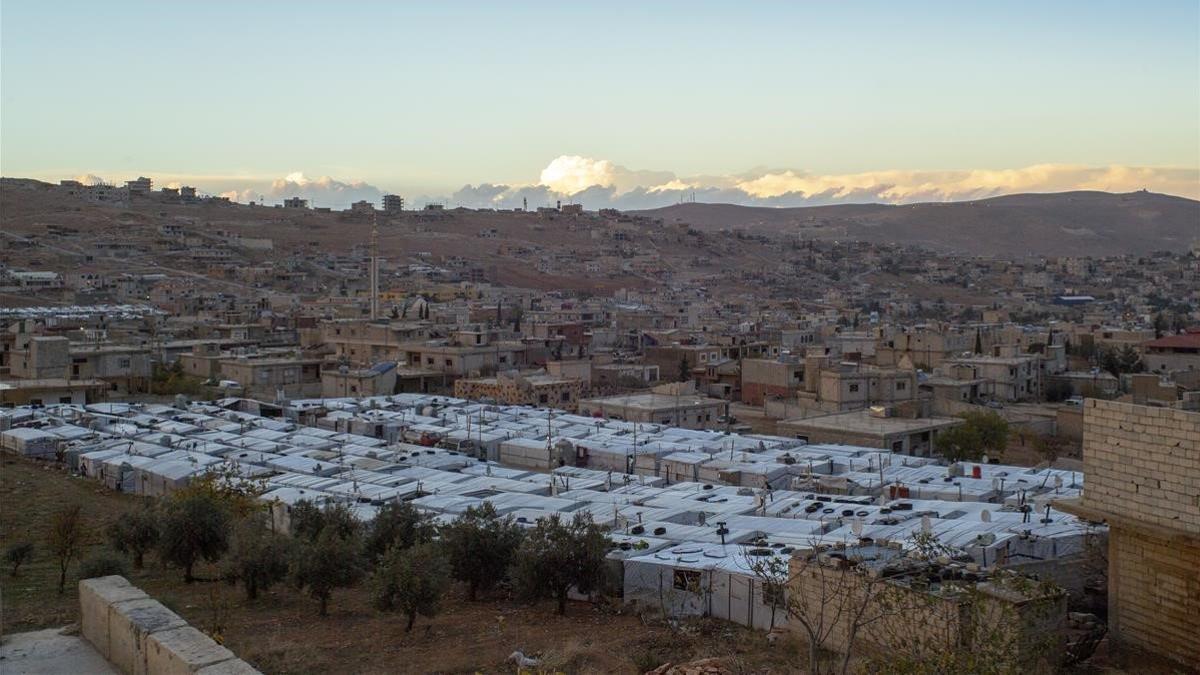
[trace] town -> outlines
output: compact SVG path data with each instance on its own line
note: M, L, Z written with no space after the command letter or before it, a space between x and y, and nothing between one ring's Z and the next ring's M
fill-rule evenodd
M883 656L980 673L980 657L1002 672L1062 670L1124 653L1153 653L1167 667L1194 668L1200 577L1200 235L1172 249L1101 255L1001 255L850 237L836 219L801 219L793 228L709 227L700 206L635 213L568 202L508 210L409 204L396 194L341 210L311 207L302 197L245 204L140 177L121 186L4 178L0 252L0 433L8 476L22 466L48 465L114 498L175 504L214 480L245 495L265 513L264 527L302 540L314 522L344 517L371 534L409 517L450 542L460 530L495 535L513 527L514 588L556 600L559 614L608 598L616 620L655 614L660 632L689 621L718 620L739 627L775 667L823 672L839 663L877 669ZM80 580L81 632L107 660L133 673L160 658L240 672L288 670L245 633L212 640L213 626L157 648L116 641L119 620L154 637L187 623L164 605L123 619L121 602L152 602L122 578L101 575ZM551 636L502 636L476 654L425 661L419 669L567 669ZM574 537L583 551L595 535L595 566L553 586L528 588L524 567L587 565L534 556L537 538ZM379 551L372 580L405 565L443 566L478 590L464 563L411 540ZM396 575L391 592L435 595L406 609L407 621L452 622L461 599L431 581L415 591ZM650 650L636 663L592 662L594 669L684 672ZM236 554L234 549L188 558L187 573ZM5 527L15 574L27 542ZM1154 584L1172 588L1172 600L1146 605ZM323 615L340 600L313 589ZM486 570L487 590L506 574L502 566ZM42 628L38 620L16 618L4 626Z

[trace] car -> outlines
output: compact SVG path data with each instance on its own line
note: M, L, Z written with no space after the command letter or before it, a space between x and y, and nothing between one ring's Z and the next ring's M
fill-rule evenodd
M1082 397L1075 396L1068 398L1063 403L1068 406L1077 407L1082 406L1083 401Z

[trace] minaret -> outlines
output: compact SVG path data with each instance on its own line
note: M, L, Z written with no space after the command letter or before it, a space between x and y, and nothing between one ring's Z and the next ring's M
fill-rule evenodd
M369 274L370 284L370 320L376 320L379 316L379 272L378 249L378 235L377 216L373 214L373 219L370 246L370 270Z

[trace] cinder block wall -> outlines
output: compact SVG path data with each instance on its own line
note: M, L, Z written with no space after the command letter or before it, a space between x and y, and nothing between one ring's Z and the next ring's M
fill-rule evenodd
M1145 522L1200 537L1200 414L1171 409L1089 399L1084 408L1085 505Z
M1110 515L1109 578L1109 629L1115 640L1123 646L1144 649L1200 670L1200 648L1196 647L1200 629L1200 414L1178 410L1088 399L1084 407L1084 457L1086 478L1083 502L1088 507Z

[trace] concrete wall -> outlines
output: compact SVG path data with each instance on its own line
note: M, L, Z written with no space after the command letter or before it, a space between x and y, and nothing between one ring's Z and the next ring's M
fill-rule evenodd
M106 660L123 673L130 675L181 675L195 673L206 675L252 675L259 672L152 598L119 575L82 580L79 586L81 625L81 633Z

